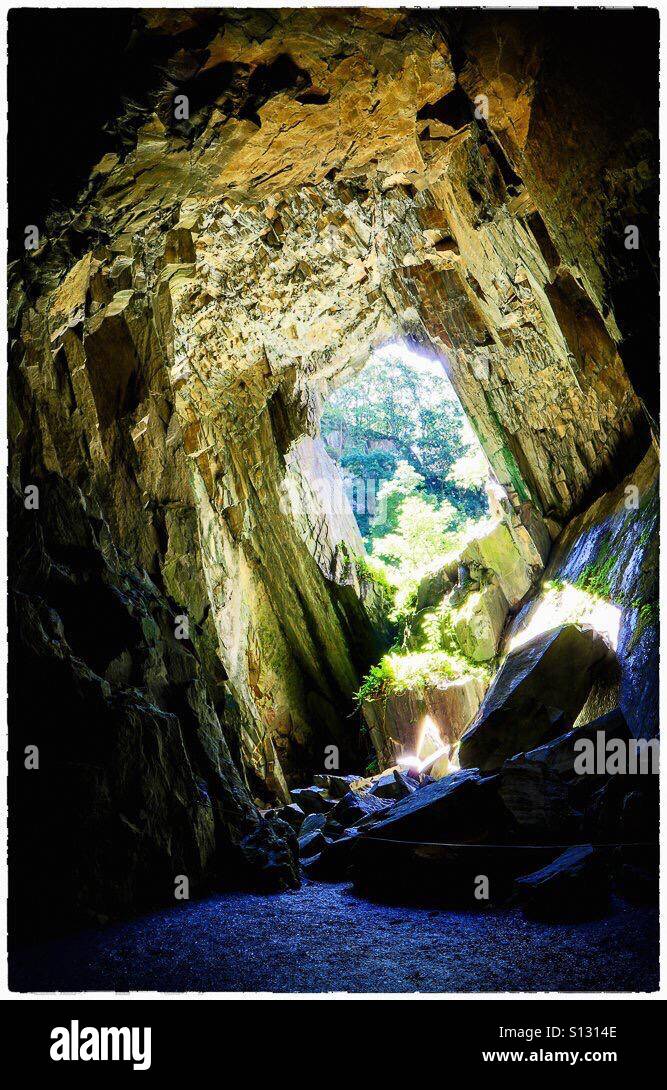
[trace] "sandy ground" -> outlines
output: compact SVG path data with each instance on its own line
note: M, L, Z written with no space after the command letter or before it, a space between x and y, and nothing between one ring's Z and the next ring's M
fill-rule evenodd
M658 912L615 900L610 914L601 920L572 924L546 924L527 921L518 909L472 913L377 904L358 898L347 884L306 883L300 891L270 896L227 893L126 922L17 950L10 958L10 987L17 991L138 990L180 991L321 992L634 991L654 990L658 985Z

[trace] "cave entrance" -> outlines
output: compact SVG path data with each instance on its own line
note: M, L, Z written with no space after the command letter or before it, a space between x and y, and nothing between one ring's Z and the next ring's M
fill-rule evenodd
M453 552L490 516L489 495L500 487L440 360L402 341L392 341L373 351L362 370L328 396L321 419L321 434L328 453L338 463L367 554L386 568L395 581L413 580L440 556Z

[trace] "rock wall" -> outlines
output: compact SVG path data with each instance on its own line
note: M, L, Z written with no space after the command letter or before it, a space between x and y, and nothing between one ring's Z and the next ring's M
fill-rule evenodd
M414 339L439 355L511 500L518 526L546 521L553 535L647 444L647 419L620 354L633 329L614 317L614 291L639 280L614 249L628 215L643 215L654 187L650 139L629 96L610 130L603 111L617 90L616 70L602 59L594 86L573 79L566 54L555 62L553 43L568 43L565 22L481 13L461 20L417 12L298 10L262 12L147 12L140 30L162 59L162 82L116 121L117 146L96 165L73 210L52 215L36 249L11 267L10 482L20 508L27 487L40 487L40 508L22 513L39 538L45 513L69 495L105 583L126 595L126 581L138 580L163 617L159 646L176 617L187 617L191 647L186 688L195 686L209 744L237 762L222 785L200 755L185 793L191 802L176 816L144 781L159 827L180 829L205 873L210 852L232 834L214 831L216 803L197 802L197 774L210 799L231 790L251 822L258 820L249 796L286 795L286 778L320 762L325 744L336 743L344 763L357 761L364 747L349 717L359 677L383 648L382 598L352 562L362 543L317 434L323 397L362 367L371 349L395 335ZM82 657L104 704L110 684L124 701L135 687L172 721L143 708L157 739L187 731L171 690L137 669L133 650L114 645L110 661L97 662L92 633L78 650L40 569L21 591L36 608L55 609L48 659ZM552 103L563 100L572 137L562 143L563 119ZM106 768L113 739L105 735L98 761ZM187 95L189 118L174 113L178 94ZM28 706L15 699L16 720L25 725ZM54 687L53 715L68 718ZM182 774L186 757L172 756L169 764ZM138 879L128 878L127 904L136 891ZM149 757L149 781L162 759Z
M651 448L638 467L626 476L615 489L597 499L583 514L572 520L556 542L543 578L541 590L518 613L505 637L504 650L519 647L539 633L570 620L590 626L603 635L615 652L615 668L597 683L577 719L577 725L585 724L619 706L634 737L651 739L659 734L659 468L656 450Z

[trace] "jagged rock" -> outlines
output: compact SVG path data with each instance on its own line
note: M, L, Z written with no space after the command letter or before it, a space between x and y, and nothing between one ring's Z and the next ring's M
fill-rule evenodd
M375 779L373 785L370 790L370 794L381 799L396 800L410 796L417 788L417 784L406 775L394 769L384 773Z
M476 538L465 547L460 556L460 560L475 578L475 572L482 576L487 572L492 572L508 605L513 607L521 601L530 589L533 581L533 571L531 565L524 554L524 550L515 538L510 527L505 520L501 520L482 536ZM491 596L487 604L487 611L494 617L503 610L502 597L496 594Z
M527 914L544 919L583 918L601 912L607 905L609 894L609 877L602 853L591 845L577 845L568 849L545 867L528 875L518 878L515 884L518 897Z
M370 731L381 765L386 768L395 766L399 758L407 754L423 759L441 745L454 746L474 718L479 708L487 686L481 676L471 674L453 681L425 687L419 691L407 690L388 694L379 701L365 700L362 710ZM446 757L440 772L443 776L449 771L449 762ZM424 728L425 717L429 717L429 729Z
M460 740L459 759L462 767L476 767L486 770L498 768L505 759L549 740L574 722L598 674L613 661L613 654L605 640L591 629L569 624L549 631L509 654L496 676L472 725Z
M40 766L29 785L18 770L10 779L11 820L10 837L14 892L12 927L28 934L85 923L101 914L109 917L171 899L177 875L187 875L193 897L232 877L267 890L298 886L295 836L285 822L259 819L232 758L194 642L176 639L173 606L146 574L115 553L103 520L95 522L79 489L59 477L41 479L38 520L21 506L13 512L10 616L13 635L10 684L17 698L11 708L11 766L23 770L24 747L38 746ZM43 897L44 881L48 884L50 899Z
M328 841L320 829L316 829L299 837L298 841L300 854L304 858L309 858L319 853L327 845Z
M360 776L354 775L319 774L314 777L314 785L325 790L332 799L339 799L343 797L353 788L364 783L364 779Z
M656 177L651 130L634 94L618 95L617 66L603 48L579 63L594 35L573 32L566 16L469 12L455 28L417 12L288 10L276 17L215 13L203 20L155 10L137 17L136 38L159 53L160 66L146 65L141 107L125 94L126 112L109 126L116 144L93 169L71 209L54 212L39 252L21 253L10 269L8 407L12 536L20 556L12 571L12 766L35 737L43 754L42 786L15 777L11 785L15 915L28 928L47 925L55 904L70 921L171 897L173 874L189 870L195 892L218 880L270 876L279 886L295 881L294 850L285 822L261 821L250 797L289 802L288 781L332 740L360 768L370 756L351 716L359 680L386 646L383 598L349 560L364 548L336 469L316 433L322 397L361 367L371 347L407 330L442 358L509 500L510 523L467 556L471 568L496 571L498 554L512 561L498 580L513 607L539 565L526 557L531 542L544 560L543 510L554 532L646 450L652 352L639 351L654 274L649 255L647 281L613 251L619 223L651 218ZM627 574L614 581L616 601L628 583L620 634L622 704L635 729L655 733L655 525L644 508L623 527L621 492L612 511L613 542ZM165 72L186 81L196 109L186 134L175 122L162 85ZM24 488L38 483L43 500L31 530L25 528ZM490 100L489 120L478 123L470 106L480 93ZM174 641L174 618L188 618L190 640ZM585 511L576 527L577 541L593 538ZM587 546L573 548L577 577L587 564ZM529 535L521 562L512 559L523 530ZM651 252L651 231L642 227L642 254ZM649 490L640 490L654 508L655 458Z
M295 866L295 858L298 848L296 836L290 826L277 818L258 823L254 830L243 838L240 846L242 851L245 868L250 870L252 883L259 888L269 892L289 888L298 888L300 882Z
M500 838L507 824L507 815L498 797L498 776L483 776L475 770L458 771L432 784L419 789L406 798L395 803L390 813L367 832L370 837L387 837L391 839L474 843L488 838L490 834Z
M309 876L322 880L333 881L340 880L346 877L355 860L355 846L360 835L359 829L349 828L344 836L335 841L324 845L319 855L304 862L304 868Z
M305 818L301 826L299 833L299 838L307 836L313 832L322 829L327 823L327 817L321 813L310 813Z
M603 495L566 527L554 546L540 592L527 602L511 623L506 637L515 644L529 640L536 632L574 619L597 629L615 649L620 670L598 680L578 718L582 724L620 705L635 737L654 738L658 731L658 708L655 695L658 690L657 653L658 633L658 459L652 447L638 466L617 487ZM628 496L636 496L636 510L628 511Z
M607 776L604 771L598 776L584 776L576 783L575 762L578 754L575 744L583 739L597 740L600 735L606 740L612 738L627 741L631 735L619 709L584 727L571 731L540 747L506 760L500 769L499 792L504 804L513 817L518 827L534 837L566 838L574 834L580 825L589 830L588 835L598 822L583 812L598 791L605 793ZM620 804L615 810L620 818Z
M301 829L307 816L298 804L293 803L282 807L276 811L277 816L291 826L294 831L298 833Z
M438 564L426 572L420 581L417 591L416 604L416 609L419 613L435 606L452 590L458 579L458 558L454 557Z
M328 796L327 792L322 787L310 786L311 787L293 789L291 793L292 800L307 814L321 814L331 810L335 804Z
M360 795L355 792L349 792L335 805L330 814L330 819L346 828L357 825L365 818L372 817L387 810L390 803L369 793Z

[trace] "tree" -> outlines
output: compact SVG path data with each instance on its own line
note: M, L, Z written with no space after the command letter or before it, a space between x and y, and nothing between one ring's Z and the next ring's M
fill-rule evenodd
M405 467L397 475L399 466L408 467L418 476L421 489L414 485L412 491L421 490L438 502L445 500L451 505L458 521L479 517L487 512L486 496L477 476L453 475L456 466L467 456L475 457L475 465L482 474L486 462L445 373L427 364L415 365L399 345L375 354L356 379L333 394L327 403L322 416L321 429L328 451L348 476L381 482L379 493L396 513L401 494L407 497ZM363 533L374 537L388 532L390 525L385 518L370 520L367 514L358 519Z

